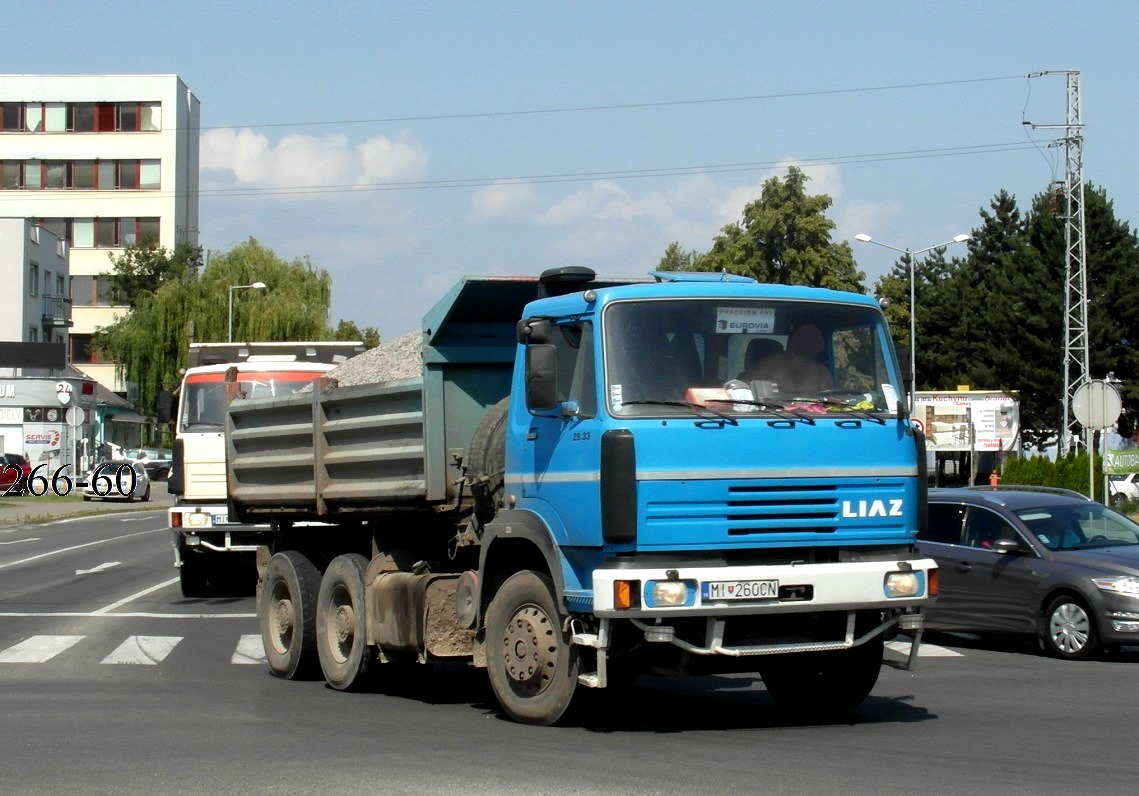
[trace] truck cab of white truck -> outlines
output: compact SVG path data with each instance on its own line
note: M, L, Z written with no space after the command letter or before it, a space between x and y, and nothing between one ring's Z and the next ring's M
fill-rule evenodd
M253 556L269 527L230 521L227 505L224 425L226 413L227 387L248 398L283 396L298 391L364 348L360 342L294 342L274 343L196 344L190 348L190 360L177 395L177 413L173 413L172 399L160 402L171 408L159 418L175 423L175 442L167 490L176 496L176 504L169 509L169 520L183 594L188 597L207 596L255 574Z

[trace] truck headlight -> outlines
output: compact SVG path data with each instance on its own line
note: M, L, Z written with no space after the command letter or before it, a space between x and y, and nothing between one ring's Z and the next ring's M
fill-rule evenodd
M919 596L924 593L924 573L917 571L897 571L887 573L884 580L884 593L887 598L899 598Z
M1132 576L1114 576L1112 577L1100 577L1092 578L1092 582L1101 590L1133 596L1139 596L1139 578Z
M647 581L645 591L645 604L650 607L673 607L695 605L695 582L678 580L664 580L662 581Z

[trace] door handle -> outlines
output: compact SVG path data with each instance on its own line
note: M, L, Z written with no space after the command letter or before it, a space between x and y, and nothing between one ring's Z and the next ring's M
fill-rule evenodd
M971 571L972 567L968 562L959 562L956 566L957 571L962 572L967 572Z

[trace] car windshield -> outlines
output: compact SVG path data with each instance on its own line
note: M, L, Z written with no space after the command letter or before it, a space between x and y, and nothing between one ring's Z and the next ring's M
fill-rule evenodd
M1139 524L1100 503L1090 503L1075 505L1061 505L1019 510L1016 514L1044 546L1053 551L1090 549L1102 547L1139 545Z
M611 413L621 416L717 414L741 418L748 415L808 415L844 413L881 417L897 412L901 388L883 317L876 307L789 300L659 300L615 302L606 309L604 350L607 404Z

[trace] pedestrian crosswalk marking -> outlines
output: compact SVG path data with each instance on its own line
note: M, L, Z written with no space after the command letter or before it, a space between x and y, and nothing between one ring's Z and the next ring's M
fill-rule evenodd
M918 657L962 657L961 653L934 644L922 643L919 648ZM886 643L886 647L895 652L908 656L910 651L911 645L911 641L891 641Z
M154 636L131 636L109 655L100 662L104 664L129 664L156 665L164 660L182 639L182 637Z
M263 664L267 661L261 636L258 634L242 635L231 660L231 664Z
M0 652L0 663L41 663L49 660L84 639L84 636L64 635L42 635L31 637L7 649Z

